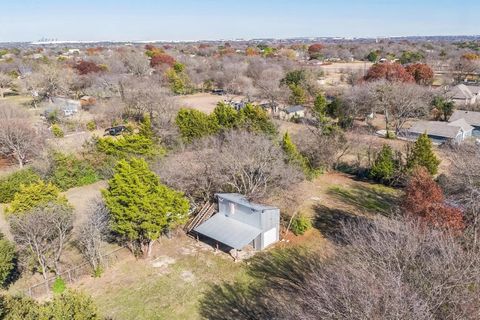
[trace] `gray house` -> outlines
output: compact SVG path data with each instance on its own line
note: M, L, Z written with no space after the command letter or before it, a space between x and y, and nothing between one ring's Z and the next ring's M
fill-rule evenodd
M453 102L458 106L465 106L474 104L480 100L480 86L471 86L463 84L459 84L453 88L448 92Z
M480 137L480 112L461 110L456 110L452 115L449 120L449 122L454 122L458 120L463 119L470 125L474 127L472 135L478 137Z
M435 121L419 121L414 124L408 131L409 137L416 139L420 134L426 133L433 142L439 144L443 143L448 142L460 143L467 138L472 136L472 133L474 128L470 125L463 119L459 119L450 123L445 122Z
M218 212L210 218L195 228L194 231L235 249L241 250L250 244L256 250L261 250L279 241L280 213L278 208L249 202L244 196L234 193L221 193L216 195L218 202Z

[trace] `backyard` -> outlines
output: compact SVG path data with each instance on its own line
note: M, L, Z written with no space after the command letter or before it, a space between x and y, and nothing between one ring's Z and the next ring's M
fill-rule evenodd
M236 262L226 253L189 237L179 231L172 239L162 238L155 246L152 258L147 260L137 259L127 252L123 252L121 258L99 278L85 277L74 285L92 295L104 315L116 319L200 319L199 306L204 293L214 284L239 280L248 280L245 270L246 262ZM278 243L276 247L286 247L294 245L311 246L323 248L333 248L335 232L342 222L372 217L372 213L389 214L391 205L395 203L399 195L398 191L387 187L355 180L350 176L339 173L327 173L312 181L303 183L293 190L291 196L299 199L293 204L288 199L273 199L268 203L283 207L290 205L312 218L315 227L302 236L295 236L283 233L284 240Z

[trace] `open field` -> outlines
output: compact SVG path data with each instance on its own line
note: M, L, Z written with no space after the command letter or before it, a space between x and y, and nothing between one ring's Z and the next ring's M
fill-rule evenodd
M217 95L206 93L198 93L196 94L186 95L178 97L179 102L182 107L192 108L207 113L211 113L219 102L226 100L231 100L240 101L244 98L241 96Z

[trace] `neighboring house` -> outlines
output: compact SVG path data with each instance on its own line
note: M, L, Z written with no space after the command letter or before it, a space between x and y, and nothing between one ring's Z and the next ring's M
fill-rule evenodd
M408 131L410 138L417 138L420 134L426 133L434 143L440 144L448 142L460 143L467 138L472 136L472 133L474 128L470 125L463 119L460 119L449 123L445 122L433 121L419 121L414 124Z
M227 101L226 103L236 110L239 111L244 108L247 104L247 102L241 101L235 101L231 100L233 101Z
M305 107L304 107L300 105L296 105L294 106L290 106L280 111L280 117L284 119L301 118L305 117Z
M280 217L280 213L278 208L249 202L244 196L234 193L221 193L216 195L218 202L218 212L210 218L195 228L194 231L237 250L241 250L250 245L256 250L262 250L271 245L279 241Z
M474 127L472 135L479 137L480 137L480 112L461 110L455 110L449 120L449 122L453 122L458 120L463 119L470 125Z
M80 101L76 100L69 99L57 97L55 97L54 99L53 97L53 102L49 105L45 112L45 116L52 112L56 110L60 112L62 116L68 117L73 115L78 112L79 108L80 110L81 105Z
M474 104L477 102L480 102L480 86L474 86L462 84L458 84L458 85L454 87L449 91L449 95L453 102L458 106L466 106Z

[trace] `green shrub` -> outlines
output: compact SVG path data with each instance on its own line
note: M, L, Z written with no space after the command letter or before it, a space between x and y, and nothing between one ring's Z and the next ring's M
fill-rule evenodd
M52 130L53 135L58 138L60 138L64 137L64 133L61 127L57 124L53 124L51 128Z
M96 278L100 278L104 271L104 269L100 266L99 266L93 270L92 277Z
M0 286L4 287L11 281L16 265L16 254L15 245L11 242L4 238L4 234L0 233Z
M92 121L87 122L86 127L88 131L94 131L97 127L96 123L94 123L96 122L92 120Z
M196 139L213 134L217 133L220 128L218 122L216 115L214 113L210 116L200 111L193 109L189 109L181 108L178 113L175 120L178 127L181 135L185 142L191 142Z
M66 283L65 282L61 277L57 277L54 282L52 288L52 290L54 294L61 294L65 291L66 287Z
M292 220L292 222L290 226L291 231L296 235L302 235L308 230L312 228L312 224L311 219L303 214L297 214Z
M15 172L0 180L0 203L7 203L13 200L14 194L20 190L21 185L28 185L41 179L40 177L33 169L29 168L30 169L23 169L19 171Z
M53 155L52 166L50 171L48 180L64 191L69 189L75 187L91 184L99 180L99 177L95 170L87 161L81 160L72 155L68 155L60 153L56 153Z
M127 158L130 156L140 156L147 157L165 153L163 149L154 147L156 146L152 139L138 134L127 134L119 137L110 137L98 138L96 142L97 150L111 156L119 158Z
M370 178L386 183L392 180L394 177L396 169L396 163L394 157L393 149L388 145L383 145L382 149L377 155L375 161L370 170Z
M6 213L22 213L32 209L33 208L41 206L45 206L49 203L53 202L62 205L68 205L67 199L62 195L60 195L60 190L56 186L51 183L46 183L40 180L27 186L22 185L17 193L15 193L14 197L10 204L5 210Z

